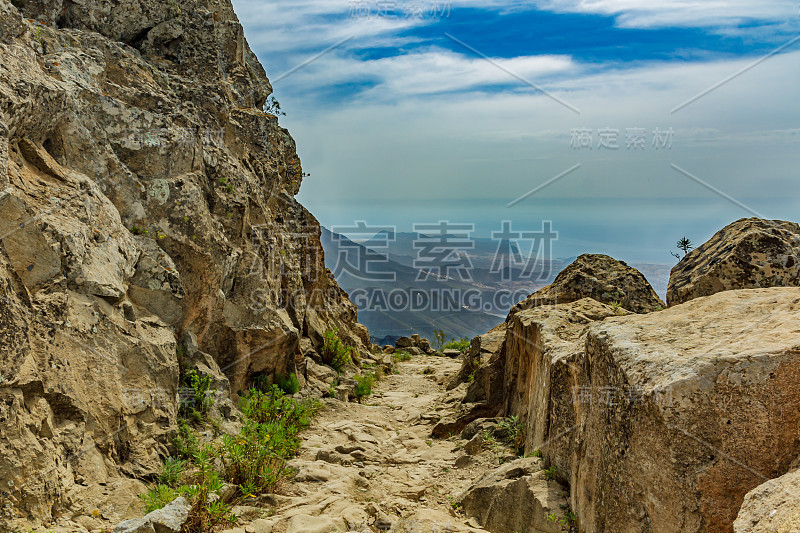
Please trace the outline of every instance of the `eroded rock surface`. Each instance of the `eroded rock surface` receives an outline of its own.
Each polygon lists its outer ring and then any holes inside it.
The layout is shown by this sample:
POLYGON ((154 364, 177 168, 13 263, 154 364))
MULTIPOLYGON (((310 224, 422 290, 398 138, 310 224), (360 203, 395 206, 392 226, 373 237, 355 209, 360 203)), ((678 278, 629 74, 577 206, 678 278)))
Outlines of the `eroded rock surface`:
POLYGON ((734 523, 734 533, 791 533, 798 530, 800 526, 800 471, 794 471, 772 480, 767 481, 748 493, 734 523))
POLYGON ((592 298, 602 303, 613 304, 630 311, 638 313, 646 313, 663 309, 665 306, 644 276, 639 271, 623 262, 602 254, 583 254, 560 272, 552 284, 540 289, 512 308, 510 316, 517 312, 536 307, 568 303, 585 298, 592 298))
POLYGON ((325 331, 335 328, 358 355, 366 352, 368 333, 356 323, 355 309, 324 267, 318 222, 294 199, 304 175, 290 134, 262 107, 272 90, 264 71, 249 48, 229 0, 123 1, 119 2, 40 0, 13 3, 0 0, 0 283, 0 406, 0 485, 10 488, 3 500, 4 519, 16 524, 66 522, 91 528, 132 516, 137 490, 120 488, 117 502, 102 496, 89 503, 84 495, 156 472, 174 437, 179 373, 178 344, 190 332, 200 361, 223 390, 245 390, 254 374, 293 373, 302 361, 301 340, 318 349, 325 331))
POLYGON ((667 302, 670 306, 685 302, 697 297, 706 296, 727 290, 787 286, 800 286, 800 224, 785 221, 750 218, 736 221, 716 233, 709 241, 688 253, 672 270, 667 293, 667 302))

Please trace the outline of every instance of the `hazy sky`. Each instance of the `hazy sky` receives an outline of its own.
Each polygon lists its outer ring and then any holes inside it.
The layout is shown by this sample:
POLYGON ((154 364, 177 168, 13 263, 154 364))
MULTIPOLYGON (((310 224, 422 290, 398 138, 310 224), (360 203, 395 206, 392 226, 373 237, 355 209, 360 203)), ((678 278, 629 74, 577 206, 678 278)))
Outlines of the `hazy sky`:
POLYGON ((797 0, 605 0, 499 1, 484 0, 360 1, 338 0, 233 0, 249 41, 265 68, 286 116, 280 119, 296 139, 307 177, 298 198, 327 226, 347 225, 359 220, 411 230, 413 222, 474 222, 477 234, 486 235, 508 218, 520 229, 538 229, 545 218, 560 232, 555 255, 564 257, 598 251, 631 261, 673 262, 669 251, 683 234, 700 243, 729 222, 749 215, 798 220, 800 201, 800 9, 797 0))

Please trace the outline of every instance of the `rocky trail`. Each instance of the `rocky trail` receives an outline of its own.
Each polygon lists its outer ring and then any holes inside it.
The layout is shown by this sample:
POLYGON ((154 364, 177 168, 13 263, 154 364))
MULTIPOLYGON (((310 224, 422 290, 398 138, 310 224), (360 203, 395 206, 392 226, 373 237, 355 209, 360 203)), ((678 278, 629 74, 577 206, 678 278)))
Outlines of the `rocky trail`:
MULTIPOLYGON (((463 392, 457 389, 445 393, 445 381, 458 371, 461 362, 444 357, 416 356, 412 360, 394 365, 396 374, 389 374, 377 384, 373 394, 360 404, 328 399, 310 428, 303 433, 304 444, 298 457, 291 462, 298 474, 273 497, 275 514, 232 529, 228 533, 319 533, 355 531, 383 531, 432 533, 483 532, 475 518, 467 518, 456 499, 476 481, 505 462, 517 459, 507 446, 493 439, 483 440, 480 435, 468 441, 456 436, 445 439, 431 439, 432 425, 454 407, 463 392)), ((534 529, 530 531, 561 530, 554 525, 546 530, 534 529)), ((538 465, 539 459, 520 460, 538 465)))

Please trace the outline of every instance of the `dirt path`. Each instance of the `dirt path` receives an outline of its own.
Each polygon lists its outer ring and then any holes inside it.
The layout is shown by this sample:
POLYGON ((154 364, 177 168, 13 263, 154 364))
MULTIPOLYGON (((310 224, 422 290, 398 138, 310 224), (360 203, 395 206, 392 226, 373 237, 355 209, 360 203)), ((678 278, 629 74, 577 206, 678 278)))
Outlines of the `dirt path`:
POLYGON ((276 512, 274 516, 255 522, 245 529, 255 533, 319 533, 355 531, 368 532, 391 530, 400 533, 482 532, 474 521, 469 523, 453 508, 452 499, 484 473, 498 466, 503 451, 488 449, 467 457, 462 448, 465 442, 456 437, 445 440, 431 439, 431 430, 437 419, 452 409, 460 393, 445 393, 446 378, 455 374, 460 367, 460 362, 441 357, 419 356, 394 366, 400 373, 388 375, 376 385, 374 393, 361 404, 329 400, 312 425, 303 435, 304 443, 299 457, 290 463, 299 473, 275 498, 276 512))

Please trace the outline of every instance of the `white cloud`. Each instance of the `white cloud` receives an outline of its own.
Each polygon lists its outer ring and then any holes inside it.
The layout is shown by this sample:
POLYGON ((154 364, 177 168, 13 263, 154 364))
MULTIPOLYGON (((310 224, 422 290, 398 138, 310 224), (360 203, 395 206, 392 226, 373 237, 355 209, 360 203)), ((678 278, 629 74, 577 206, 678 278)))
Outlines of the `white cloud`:
POLYGON ((469 90, 496 85, 525 85, 509 74, 509 71, 532 82, 554 75, 564 75, 575 71, 576 66, 568 56, 527 56, 489 61, 476 57, 467 57, 442 49, 430 49, 423 51, 372 60, 359 61, 342 54, 333 54, 301 69, 275 86, 281 91, 299 91, 306 87, 318 90, 321 86, 373 81, 376 87, 357 97, 361 101, 392 101, 414 95, 424 95, 469 90))
POLYGON ((536 4, 539 8, 562 13, 584 13, 616 16, 619 27, 636 28, 649 28, 675 26, 694 27, 735 25, 751 19, 766 21, 779 21, 798 17, 798 4, 793 0, 760 0, 756 2, 749 0, 663 0, 655 2, 651 0, 537 0, 536 4))

